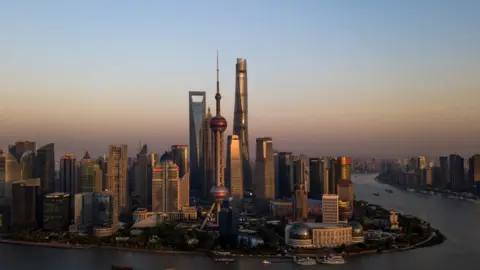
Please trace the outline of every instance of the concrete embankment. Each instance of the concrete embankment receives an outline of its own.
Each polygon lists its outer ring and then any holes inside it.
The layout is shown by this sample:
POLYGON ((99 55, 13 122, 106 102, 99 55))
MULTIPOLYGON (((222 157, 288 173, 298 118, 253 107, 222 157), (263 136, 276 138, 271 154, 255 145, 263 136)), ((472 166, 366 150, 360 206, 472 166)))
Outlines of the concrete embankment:
POLYGON ((65 243, 61 243, 49 242, 48 243, 44 242, 38 242, 20 241, 14 240, 0 239, 0 244, 22 245, 29 246, 45 247, 52 248, 73 249, 86 249, 91 247, 92 246, 84 245, 74 245, 65 243))

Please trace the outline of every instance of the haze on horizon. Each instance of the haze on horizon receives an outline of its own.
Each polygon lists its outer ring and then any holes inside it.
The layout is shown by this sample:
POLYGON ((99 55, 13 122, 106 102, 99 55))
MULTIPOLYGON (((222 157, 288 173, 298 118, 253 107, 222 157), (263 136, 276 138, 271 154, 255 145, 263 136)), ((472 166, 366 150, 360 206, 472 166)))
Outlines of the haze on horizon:
POLYGON ((370 155, 381 156, 461 154, 470 155, 480 151, 480 112, 477 108, 480 95, 480 2, 472 0, 458 1, 435 0, 417 1, 329 1, 247 0, 239 2, 213 0, 206 2, 198 1, 40 1, 26 0, 1 3, 0 13, 1 37, 0 85, 2 103, 0 107, 0 149, 17 140, 31 140, 41 144, 55 141, 57 155, 74 151, 79 157, 86 148, 95 155, 106 153, 108 144, 128 143, 130 155, 134 154, 140 140, 148 144, 151 151, 162 152, 173 144, 188 144, 188 90, 207 90, 208 106, 214 106, 216 49, 220 51, 220 86, 222 94, 222 113, 230 123, 226 135, 232 132, 236 57, 248 58, 248 70, 250 143, 253 150, 255 137, 272 136, 276 150, 300 152, 310 155, 370 155))

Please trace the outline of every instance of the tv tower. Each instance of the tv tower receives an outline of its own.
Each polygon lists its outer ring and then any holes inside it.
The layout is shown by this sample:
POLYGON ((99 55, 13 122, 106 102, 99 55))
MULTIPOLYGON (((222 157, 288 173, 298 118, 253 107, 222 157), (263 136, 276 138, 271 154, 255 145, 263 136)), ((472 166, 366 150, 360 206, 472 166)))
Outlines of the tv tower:
POLYGON ((223 158, 222 153, 221 154, 222 148, 221 143, 223 140, 223 134, 227 127, 227 122, 225 118, 221 116, 220 109, 220 105, 221 97, 219 83, 219 71, 218 50, 217 53, 217 66, 216 73, 217 71, 216 92, 215 98, 216 102, 216 115, 210 119, 210 127, 213 133, 214 137, 214 146, 213 144, 214 152, 214 163, 215 169, 214 173, 215 177, 215 184, 210 190, 210 194, 214 200, 214 202, 210 208, 200 228, 203 229, 209 218, 212 214, 213 211, 216 207, 216 219, 217 225, 219 220, 219 213, 221 208, 221 204, 224 199, 228 196, 228 191, 224 185, 223 163, 221 159, 223 158))

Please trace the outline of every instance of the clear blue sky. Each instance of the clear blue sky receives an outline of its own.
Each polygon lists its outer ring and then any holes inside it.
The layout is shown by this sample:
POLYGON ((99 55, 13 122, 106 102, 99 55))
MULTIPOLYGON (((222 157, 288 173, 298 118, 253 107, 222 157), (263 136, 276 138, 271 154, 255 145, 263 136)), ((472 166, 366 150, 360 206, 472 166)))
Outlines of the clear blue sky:
POLYGON ((454 152, 469 154, 480 150, 480 114, 478 108, 480 92, 480 1, 471 0, 335 1, 312 0, 176 1, 15 1, 0 2, 0 87, 2 104, 0 108, 0 143, 2 147, 18 139, 29 139, 44 143, 51 141, 57 142, 58 154, 71 151, 80 152, 87 148, 96 155, 105 152, 109 143, 127 143, 133 148, 138 140, 148 143, 153 151, 162 151, 170 145, 187 143, 188 111, 188 91, 206 89, 212 105, 215 85, 215 52, 219 49, 223 114, 232 124, 235 59, 240 56, 248 59, 250 123, 251 145, 258 136, 272 136, 277 150, 304 152, 311 155, 364 154, 438 154, 454 152))

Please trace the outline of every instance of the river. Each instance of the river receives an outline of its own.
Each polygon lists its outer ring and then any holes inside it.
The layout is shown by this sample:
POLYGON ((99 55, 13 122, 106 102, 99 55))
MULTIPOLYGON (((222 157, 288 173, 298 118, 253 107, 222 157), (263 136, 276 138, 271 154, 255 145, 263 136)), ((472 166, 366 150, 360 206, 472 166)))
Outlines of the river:
MULTIPOLYGON (((477 269, 480 265, 479 257, 480 253, 480 204, 476 204, 460 201, 449 200, 444 198, 411 193, 394 188, 394 194, 389 194, 384 191, 388 186, 374 180, 374 175, 358 175, 353 177, 357 199, 364 200, 381 205, 387 208, 392 208, 405 214, 412 214, 430 222, 432 226, 439 229, 447 237, 447 241, 441 245, 404 252, 385 254, 377 254, 352 258, 345 265, 333 266, 318 265, 307 268, 319 268, 333 267, 337 269, 351 270, 382 269, 403 269, 414 270, 418 269, 441 270, 460 269, 464 270, 477 269), (372 192, 379 192, 380 196, 373 196, 372 192)), ((260 263, 260 259, 241 259, 230 265, 217 265, 207 257, 199 256, 154 254, 150 253, 124 252, 94 249, 90 250, 69 250, 0 244, 0 270, 21 270, 42 269, 61 270, 65 269, 76 270, 108 270, 112 264, 133 266, 135 270, 160 270, 171 268, 178 270, 241 270, 245 269, 252 270, 261 269, 267 267, 278 270, 297 269, 301 267, 290 263, 277 263, 265 266, 260 263)))

